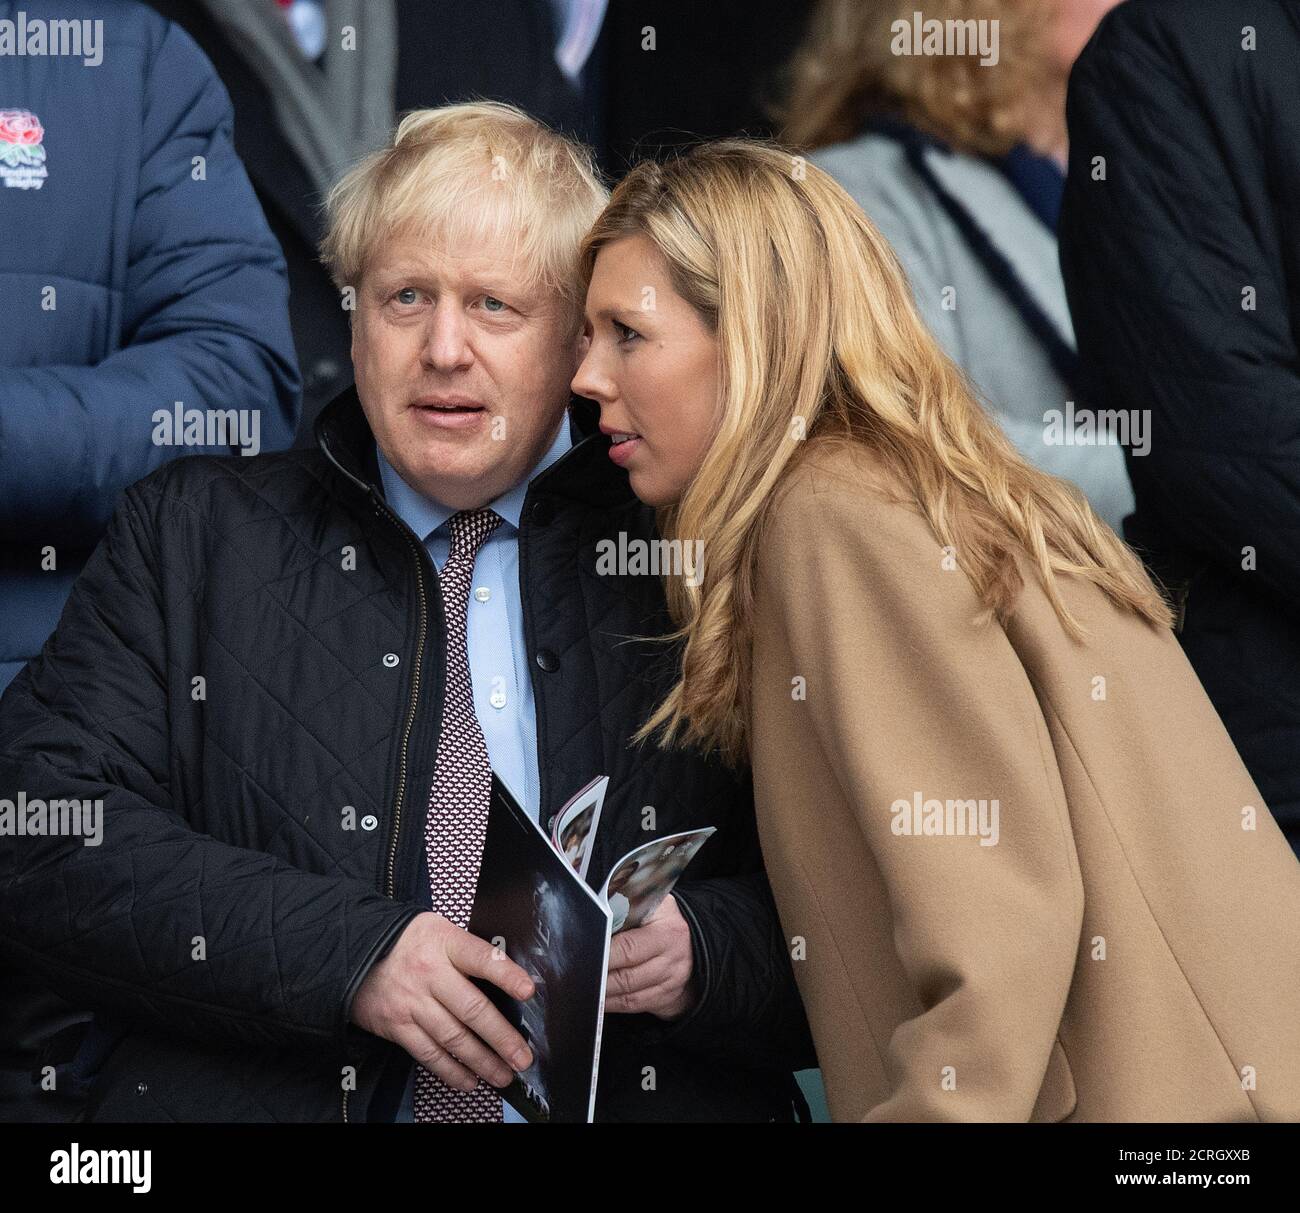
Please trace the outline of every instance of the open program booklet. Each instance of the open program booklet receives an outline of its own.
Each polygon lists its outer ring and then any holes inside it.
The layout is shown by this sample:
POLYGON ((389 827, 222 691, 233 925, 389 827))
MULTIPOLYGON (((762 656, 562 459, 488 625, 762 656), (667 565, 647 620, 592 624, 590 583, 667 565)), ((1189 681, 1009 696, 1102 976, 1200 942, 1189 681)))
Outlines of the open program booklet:
POLYGON ((644 843, 617 860, 597 890, 588 869, 609 778, 600 777, 579 791, 555 816, 552 834, 548 838, 494 774, 488 824, 475 901, 468 929, 496 946, 530 975, 536 987, 533 998, 520 1002, 489 982, 478 982, 502 1013, 523 1034, 534 1054, 533 1064, 500 1093, 529 1122, 586 1122, 593 1118, 611 934, 640 925, 660 904, 714 828, 689 831, 644 843))

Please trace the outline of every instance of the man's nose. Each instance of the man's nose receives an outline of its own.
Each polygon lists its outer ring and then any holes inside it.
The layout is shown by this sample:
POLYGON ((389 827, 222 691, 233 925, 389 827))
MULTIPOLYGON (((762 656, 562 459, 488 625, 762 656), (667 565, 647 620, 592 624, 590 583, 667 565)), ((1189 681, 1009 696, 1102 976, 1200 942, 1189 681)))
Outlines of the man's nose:
POLYGON ((431 368, 440 372, 448 372, 464 369, 473 362, 473 354, 469 344, 466 324, 462 309, 452 300, 441 300, 433 310, 429 320, 423 352, 424 361, 431 368))

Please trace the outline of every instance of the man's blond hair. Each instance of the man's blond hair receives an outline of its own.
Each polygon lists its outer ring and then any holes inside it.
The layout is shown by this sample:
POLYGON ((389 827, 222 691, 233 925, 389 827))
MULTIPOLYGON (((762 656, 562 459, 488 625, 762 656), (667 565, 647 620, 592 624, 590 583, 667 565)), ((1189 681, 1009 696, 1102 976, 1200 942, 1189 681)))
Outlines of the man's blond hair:
POLYGON ((588 148, 552 130, 515 107, 495 102, 475 102, 414 111, 403 116, 388 146, 359 161, 333 188, 326 199, 327 230, 321 246, 322 258, 337 288, 358 287, 376 247, 397 233, 418 235, 442 245, 464 240, 482 240, 508 252, 526 289, 544 287, 561 295, 579 326, 583 309, 576 267, 581 241, 609 198, 588 148))

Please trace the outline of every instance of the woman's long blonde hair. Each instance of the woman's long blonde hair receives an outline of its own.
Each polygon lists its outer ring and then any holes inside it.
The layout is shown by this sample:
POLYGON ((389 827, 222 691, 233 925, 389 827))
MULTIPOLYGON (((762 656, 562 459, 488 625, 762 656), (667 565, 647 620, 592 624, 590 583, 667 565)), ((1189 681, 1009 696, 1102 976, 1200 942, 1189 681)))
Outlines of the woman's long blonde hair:
POLYGON ((580 260, 586 285, 601 247, 626 236, 645 235, 667 262, 672 283, 717 335, 719 361, 719 424, 698 472, 679 502, 658 512, 663 538, 704 541, 707 556, 701 585, 676 576, 666 580, 667 601, 682 651, 681 677, 636 735, 716 748, 733 764, 746 756, 750 697, 752 613, 759 535, 775 491, 810 438, 826 435, 869 445, 902 480, 942 545, 953 544, 989 616, 1007 621, 1023 584, 1015 556, 1027 553, 1067 633, 1079 639, 1084 633, 1059 596, 1055 576, 1066 572, 1095 583, 1112 601, 1157 625, 1169 626, 1172 614, 1132 551, 1094 514, 1078 489, 1035 468, 1022 459, 921 322, 895 254, 859 207, 826 172, 770 144, 736 140, 706 144, 665 165, 643 162, 622 181, 586 239, 580 260))
POLYGON ((958 151, 981 155, 1003 155, 1024 137, 1053 75, 1048 61, 1047 38, 1058 0, 928 0, 924 7, 914 0, 822 0, 814 13, 807 36, 785 71, 784 100, 776 107, 783 143, 807 151, 857 137, 867 116, 892 116, 946 141, 958 151), (997 22, 999 34, 999 62, 984 66, 977 55, 901 55, 894 53, 894 22, 912 22, 914 12, 923 8, 925 20, 997 22))

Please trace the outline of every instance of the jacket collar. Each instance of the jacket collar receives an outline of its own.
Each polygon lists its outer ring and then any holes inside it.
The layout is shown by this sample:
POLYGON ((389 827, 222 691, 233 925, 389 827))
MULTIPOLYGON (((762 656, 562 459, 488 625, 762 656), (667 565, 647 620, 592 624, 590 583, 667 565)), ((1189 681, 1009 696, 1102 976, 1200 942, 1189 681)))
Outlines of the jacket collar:
MULTIPOLYGON (((544 492, 583 506, 610 509, 636 502, 625 472, 608 459, 609 437, 598 431, 598 407, 591 401, 572 396, 567 414, 574 445, 529 484, 527 499, 544 492)), ((328 403, 315 421, 315 439, 327 461, 359 492, 376 501, 384 500, 374 438, 353 385, 328 403)))
POLYGON ((920 157, 936 188, 944 194, 943 201, 964 216, 968 224, 978 229, 1013 274, 1020 290, 1034 303, 1061 343, 1072 352, 1076 349, 1072 320, 1059 267, 1056 236, 1049 231, 1002 169, 982 157, 960 154, 947 142, 891 116, 879 115, 867 120, 861 133, 883 135, 901 144, 909 153, 920 157))

